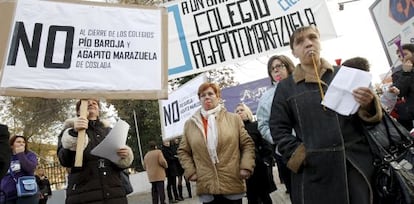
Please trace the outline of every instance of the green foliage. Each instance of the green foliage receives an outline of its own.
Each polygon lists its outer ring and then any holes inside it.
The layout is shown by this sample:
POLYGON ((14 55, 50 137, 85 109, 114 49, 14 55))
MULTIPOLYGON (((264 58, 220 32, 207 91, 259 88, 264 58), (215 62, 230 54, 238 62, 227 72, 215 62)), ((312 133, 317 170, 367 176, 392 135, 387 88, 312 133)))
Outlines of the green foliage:
POLYGON ((4 122, 9 126, 11 134, 19 134, 25 136, 26 138, 38 141, 40 138, 49 139, 44 137, 48 135, 51 137, 56 136, 55 134, 49 134, 55 132, 56 126, 59 126, 67 116, 67 112, 70 108, 71 100, 65 99, 50 99, 38 98, 16 97, 4 97, 2 101, 4 105, 2 108, 4 113, 3 118, 4 122))

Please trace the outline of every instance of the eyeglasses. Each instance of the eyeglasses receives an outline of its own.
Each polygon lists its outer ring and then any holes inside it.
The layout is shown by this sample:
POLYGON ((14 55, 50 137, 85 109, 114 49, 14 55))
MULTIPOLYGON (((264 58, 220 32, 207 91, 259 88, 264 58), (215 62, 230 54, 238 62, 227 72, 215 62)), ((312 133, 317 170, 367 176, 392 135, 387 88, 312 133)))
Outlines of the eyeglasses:
POLYGON ((285 69, 287 67, 283 64, 276 64, 276 65, 272 67, 272 71, 280 71, 285 69))

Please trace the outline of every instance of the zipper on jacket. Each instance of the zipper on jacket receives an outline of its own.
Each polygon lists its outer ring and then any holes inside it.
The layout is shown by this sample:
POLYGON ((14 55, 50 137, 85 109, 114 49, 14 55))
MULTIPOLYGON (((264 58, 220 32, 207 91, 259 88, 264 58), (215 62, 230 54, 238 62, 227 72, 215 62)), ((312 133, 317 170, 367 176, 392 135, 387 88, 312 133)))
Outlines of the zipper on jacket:
POLYGON ((75 183, 72 187, 73 192, 76 188, 76 184, 75 183))

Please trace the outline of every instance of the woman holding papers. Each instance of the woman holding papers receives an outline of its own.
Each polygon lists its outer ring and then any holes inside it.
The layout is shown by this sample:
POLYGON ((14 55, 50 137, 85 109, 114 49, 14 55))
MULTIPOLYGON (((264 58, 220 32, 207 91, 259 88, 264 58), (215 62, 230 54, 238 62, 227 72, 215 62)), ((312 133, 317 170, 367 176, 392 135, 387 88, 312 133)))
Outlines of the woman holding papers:
MULTIPOLYGON (((99 119, 100 106, 99 101, 94 99, 88 99, 88 114, 87 118, 78 117, 74 119, 70 119, 65 122, 65 127, 59 137, 58 152, 59 160, 62 166, 71 168, 71 172, 68 177, 68 184, 66 192, 66 204, 86 203, 125 204, 127 203, 126 193, 121 181, 120 172, 125 168, 129 167, 133 160, 133 154, 131 148, 126 146, 113 153, 118 155, 120 159, 114 163, 107 159, 95 156, 90 153, 92 149, 99 145, 108 134, 111 129, 108 122, 99 119), (77 142, 77 137, 78 131, 86 128, 86 135, 84 147, 82 167, 74 167, 77 142)), ((76 105, 76 110, 79 116, 80 100, 76 105)))
POLYGON ((374 200, 371 184, 371 178, 374 170, 373 157, 363 131, 363 123, 376 122, 381 121, 382 113, 380 104, 372 90, 368 88, 356 88, 353 92, 354 99, 361 105, 357 113, 349 116, 343 116, 322 105, 321 102, 328 87, 338 70, 321 57, 320 35, 318 29, 312 25, 296 29, 290 38, 290 45, 293 55, 298 58, 300 62, 296 67, 294 73, 286 79, 280 82, 273 100, 271 115, 269 123, 271 134, 279 152, 286 159, 288 168, 292 171, 291 190, 292 204, 372 204, 374 200), (292 135, 292 127, 295 131, 296 135, 292 135))

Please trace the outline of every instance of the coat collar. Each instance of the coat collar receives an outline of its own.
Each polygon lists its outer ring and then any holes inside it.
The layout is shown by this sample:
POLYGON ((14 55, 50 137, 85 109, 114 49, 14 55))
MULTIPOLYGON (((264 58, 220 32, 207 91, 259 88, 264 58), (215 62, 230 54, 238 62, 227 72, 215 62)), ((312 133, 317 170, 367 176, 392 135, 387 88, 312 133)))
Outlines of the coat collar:
MULTIPOLYGON (((318 83, 318 80, 314 71, 314 70, 309 71, 302 68, 301 64, 298 64, 295 69, 292 75, 295 82, 296 83, 298 83, 304 80, 305 80, 305 83, 318 83)), ((320 63, 321 61, 319 69, 321 70, 320 73, 320 77, 322 77, 326 71, 330 71, 332 72, 334 71, 333 67, 329 62, 322 58, 320 59, 320 63)), ((325 82, 321 80, 321 83, 325 85, 327 84, 325 82)))

